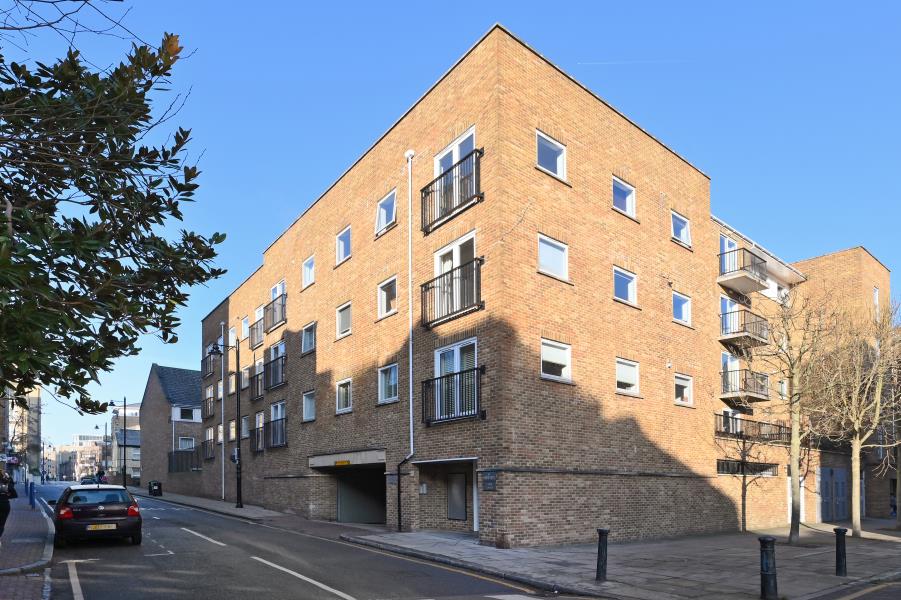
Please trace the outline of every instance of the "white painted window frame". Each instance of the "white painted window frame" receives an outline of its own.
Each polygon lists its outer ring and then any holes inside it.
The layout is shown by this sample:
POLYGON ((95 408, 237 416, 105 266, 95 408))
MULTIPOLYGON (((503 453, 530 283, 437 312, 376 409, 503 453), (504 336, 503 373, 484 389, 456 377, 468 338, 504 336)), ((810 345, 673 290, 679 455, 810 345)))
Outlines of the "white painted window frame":
POLYGON ((536 136, 535 138, 536 144, 535 148, 536 152, 536 157, 535 164, 537 168, 543 172, 563 181, 567 181, 568 163, 568 153, 566 145, 540 130, 535 130, 536 136), (538 152, 539 144, 542 139, 554 146, 562 150, 561 159, 560 161, 562 173, 556 173, 539 164, 538 157, 538 152))
POLYGON ((395 285, 395 306, 397 303, 399 298, 398 296, 397 277, 395 274, 377 285, 377 303, 378 317, 381 318, 389 316, 396 313, 398 310, 396 306, 391 311, 385 311, 385 296, 382 288, 393 281, 395 285))
POLYGON ((569 282, 569 268, 568 255, 569 245, 563 242, 540 233, 538 235, 538 271, 549 276, 569 282), (552 247, 563 251, 565 273, 562 274, 541 268, 541 251, 543 242, 552 247))
POLYGON ((350 378, 346 378, 336 382, 335 387, 335 398, 336 414, 344 414, 352 412, 353 408, 353 394, 352 377, 350 378), (338 404, 339 396, 339 390, 344 384, 348 384, 348 394, 349 406, 342 408, 338 404))

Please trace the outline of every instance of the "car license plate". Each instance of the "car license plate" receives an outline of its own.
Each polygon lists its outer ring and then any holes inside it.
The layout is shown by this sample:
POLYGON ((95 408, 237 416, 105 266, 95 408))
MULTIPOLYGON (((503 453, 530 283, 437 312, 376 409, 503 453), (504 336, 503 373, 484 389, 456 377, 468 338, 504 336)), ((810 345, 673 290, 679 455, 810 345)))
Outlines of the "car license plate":
POLYGON ((86 529, 89 531, 106 530, 112 530, 116 529, 116 524, 94 524, 92 525, 88 525, 86 529))

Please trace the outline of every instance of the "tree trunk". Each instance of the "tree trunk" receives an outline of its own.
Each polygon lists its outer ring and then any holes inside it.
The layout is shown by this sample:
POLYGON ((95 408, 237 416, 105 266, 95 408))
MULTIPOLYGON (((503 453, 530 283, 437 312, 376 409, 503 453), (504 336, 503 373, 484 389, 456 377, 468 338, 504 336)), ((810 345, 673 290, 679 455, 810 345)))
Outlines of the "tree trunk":
POLYGON ((852 537, 861 537, 860 472, 861 450, 861 441, 859 435, 855 434, 851 441, 851 503, 852 537))
MULTIPOLYGON (((801 408, 799 402, 793 401, 790 406, 791 418, 790 464, 791 492, 791 510, 790 529, 788 543, 793 545, 799 541, 801 504, 800 467, 801 408)), ((793 389, 788 392, 793 394, 793 389)))
POLYGON ((896 446, 895 451, 895 502, 896 524, 896 529, 901 529, 901 510, 899 510, 898 502, 901 497, 901 464, 899 464, 899 459, 901 459, 901 448, 896 446))

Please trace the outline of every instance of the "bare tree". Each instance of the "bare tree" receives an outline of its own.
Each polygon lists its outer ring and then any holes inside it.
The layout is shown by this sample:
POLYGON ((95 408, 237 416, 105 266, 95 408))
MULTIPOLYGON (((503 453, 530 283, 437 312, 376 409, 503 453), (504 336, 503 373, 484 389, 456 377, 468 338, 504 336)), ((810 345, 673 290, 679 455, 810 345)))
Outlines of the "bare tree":
POLYGON ((859 538, 861 531, 860 481, 862 452, 874 449, 885 449, 884 460, 888 461, 893 449, 899 445, 896 436, 885 433, 894 425, 893 420, 901 407, 901 390, 895 383, 901 358, 901 339, 896 326, 898 314, 898 305, 891 305, 873 314, 845 313, 836 326, 834 334, 835 342, 816 369, 817 398, 810 408, 812 416, 811 422, 816 434, 832 441, 850 443, 851 454, 852 535, 859 538))

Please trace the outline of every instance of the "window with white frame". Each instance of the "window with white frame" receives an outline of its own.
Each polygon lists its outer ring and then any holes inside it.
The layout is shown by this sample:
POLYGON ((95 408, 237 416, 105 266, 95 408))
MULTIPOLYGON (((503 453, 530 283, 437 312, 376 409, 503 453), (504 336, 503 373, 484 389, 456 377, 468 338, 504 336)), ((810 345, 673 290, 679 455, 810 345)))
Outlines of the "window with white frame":
POLYGON ((341 338, 350 334, 352 327, 351 303, 349 302, 336 309, 336 338, 341 338))
POLYGON ((255 429, 262 430, 264 426, 264 411, 258 411, 255 415, 255 429))
POLYGON ((222 401, 223 397, 224 387, 224 383, 221 379, 217 383, 217 399, 222 401))
POLYGON ((344 413, 352 411, 352 379, 349 378, 336 383, 336 413, 344 413))
POLYGON ((378 315, 380 318, 397 312, 397 286, 396 275, 378 285, 378 315))
POLYGON ((255 322, 258 321, 262 320, 264 316, 264 307, 265 306, 261 305, 255 309, 255 322))
POLYGON ((240 431, 241 431, 240 435, 242 439, 248 438, 250 434, 250 430, 249 417, 245 415, 241 417, 241 427, 240 431))
POLYGON ((195 441, 193 437, 178 437, 178 450, 193 450, 195 446, 195 441))
POLYGON ((241 370, 241 389, 245 389, 249 386, 250 382, 251 373, 250 371, 250 367, 246 367, 241 370))
POLYGON ((237 341, 237 336, 235 327, 231 327, 228 332, 228 345, 234 347, 237 341))
POLYGON ((309 390, 311 391, 304 392, 302 396, 302 420, 306 422, 315 420, 316 416, 315 391, 309 390))
POLYGON ((879 313, 880 303, 880 299, 879 297, 880 291, 878 287, 873 287, 873 296, 874 312, 878 319, 879 313))
POLYGON ((616 358, 616 391, 620 393, 635 395, 639 395, 639 365, 637 362, 621 358, 616 358))
POLYGON ((230 373, 228 379, 227 394, 231 394, 235 393, 236 389, 236 373, 230 373))
POLYGON ((286 404, 283 400, 279 402, 275 403, 270 406, 271 418, 272 421, 280 420, 286 418, 286 404))
POLYGON ((286 284, 284 280, 282 280, 272 287, 270 299, 274 300, 286 293, 286 284))
POLYGON ((671 211, 672 233, 672 238, 687 246, 691 246, 690 222, 687 218, 674 211, 671 211))
POLYGON ((396 221, 396 194, 393 189, 389 194, 379 201, 377 206, 376 225, 375 230, 377 235, 383 232, 396 221))
POLYGON ((217 443, 221 444, 223 441, 223 424, 219 423, 216 427, 216 439, 217 443))
POLYGON ((241 339, 243 340, 248 338, 249 334, 249 317, 246 316, 241 319, 241 339))
POLYGON ((635 274, 615 266, 613 270, 614 280, 614 297, 620 300, 633 304, 637 304, 637 278, 635 274))
POLYGON ((378 403, 384 403, 394 402, 398 400, 398 367, 396 363, 388 366, 378 369, 378 403))
POLYGON ((205 441, 212 442, 214 438, 214 431, 212 427, 206 427, 204 434, 205 438, 204 436, 205 441))
POLYGON ((541 339, 541 376, 545 378, 563 381, 571 381, 571 345, 545 339, 541 339))
POLYGON ((693 380, 691 376, 676 373, 674 377, 675 388, 674 389, 674 400, 676 404, 693 405, 693 380))
POLYGON ((568 245, 543 235, 539 233, 538 238, 538 271, 564 280, 568 280, 568 245))
POLYGON ((312 352, 316 346, 316 323, 315 321, 303 326, 302 332, 301 349, 302 353, 312 352))
POLYGON ((235 441, 237 433, 236 421, 237 420, 233 419, 228 422, 228 441, 235 441))
POLYGON ((311 256, 305 260, 302 267, 302 286, 304 289, 315 282, 315 256, 311 256))
POLYGON ((194 412, 193 408, 180 408, 179 412, 179 416, 180 420, 193 421, 194 417, 194 412))
POLYGON ((629 216, 634 218, 636 213, 635 190, 632 186, 619 179, 614 177, 612 181, 613 207, 629 216))
POLYGON ((351 227, 349 226, 341 231, 336 237, 336 265, 341 263, 346 260, 351 256, 351 227))
POLYGON ((208 385, 205 389, 204 397, 207 401, 208 400, 212 399, 214 394, 214 389, 212 385, 208 385))
POLYGON ((566 147, 546 134, 536 130, 537 156, 537 165, 543 170, 552 174, 561 179, 566 179, 566 147))
POLYGON ((673 291, 672 296, 672 304, 673 320, 679 323, 687 325, 691 325, 691 298, 678 292, 673 291))

